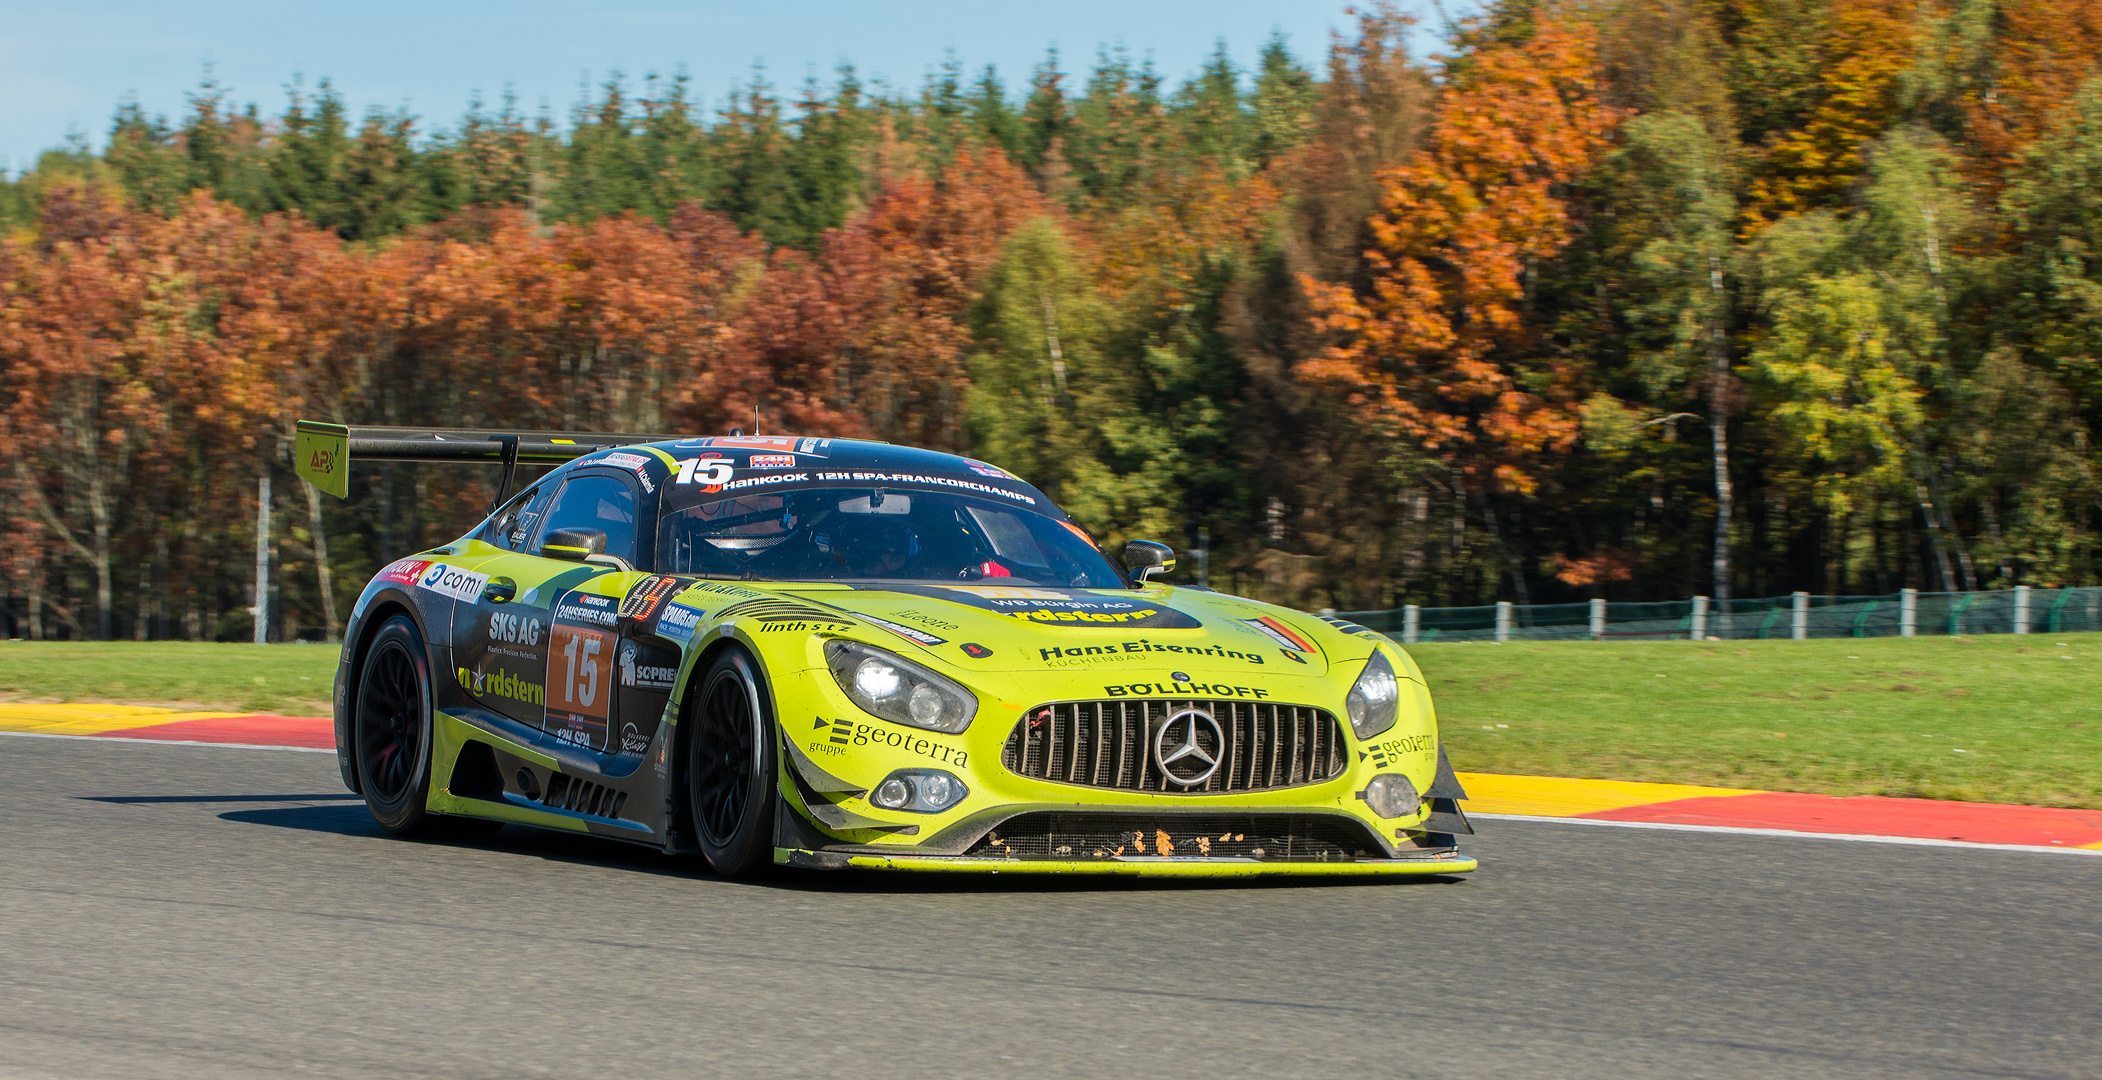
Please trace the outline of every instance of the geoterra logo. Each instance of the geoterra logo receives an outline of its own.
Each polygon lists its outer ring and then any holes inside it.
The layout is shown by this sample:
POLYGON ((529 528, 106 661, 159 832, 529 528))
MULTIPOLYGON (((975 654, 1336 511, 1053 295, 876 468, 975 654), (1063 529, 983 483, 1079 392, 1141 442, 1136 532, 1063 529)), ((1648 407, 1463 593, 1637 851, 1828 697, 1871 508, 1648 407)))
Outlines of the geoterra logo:
MULTIPOLYGON (((968 751, 928 738, 866 723, 855 723, 842 719, 829 720, 817 716, 814 730, 829 730, 828 742, 842 747, 876 745, 900 749, 935 761, 960 767, 967 767, 968 751)), ((810 749, 817 752, 840 753, 845 751, 825 747, 825 743, 812 743, 810 749)))

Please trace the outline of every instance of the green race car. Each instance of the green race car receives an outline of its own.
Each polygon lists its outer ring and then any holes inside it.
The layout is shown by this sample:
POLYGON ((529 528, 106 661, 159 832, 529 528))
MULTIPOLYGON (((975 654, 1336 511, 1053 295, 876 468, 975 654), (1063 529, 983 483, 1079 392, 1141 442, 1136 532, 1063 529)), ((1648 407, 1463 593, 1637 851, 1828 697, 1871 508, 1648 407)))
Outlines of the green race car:
POLYGON ((1442 751, 1425 679, 1406 652, 1375 632, 1214 591, 1148 580, 1174 566, 1170 548, 1135 541, 1119 567, 1040 492, 995 465, 887 444, 816 438, 623 436, 356 428, 302 423, 297 447, 301 475, 341 497, 353 459, 488 462, 564 462, 457 541, 389 564, 366 585, 348 622, 334 694, 341 775, 389 832, 476 832, 508 821, 702 853, 715 872, 735 877, 768 866, 1185 875, 1462 873, 1477 864, 1457 851, 1463 793, 1442 751))

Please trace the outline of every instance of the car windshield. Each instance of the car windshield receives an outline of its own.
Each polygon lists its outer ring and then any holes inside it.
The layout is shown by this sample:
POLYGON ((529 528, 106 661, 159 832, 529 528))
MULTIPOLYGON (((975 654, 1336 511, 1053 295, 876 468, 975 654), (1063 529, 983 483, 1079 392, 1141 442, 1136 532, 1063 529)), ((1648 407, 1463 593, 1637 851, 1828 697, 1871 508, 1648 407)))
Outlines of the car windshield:
POLYGON ((717 575, 750 580, 869 580, 941 583, 987 580, 1053 587, 1128 588, 1129 584, 1077 527, 1044 515, 959 494, 860 487, 824 487, 719 498, 667 514, 660 523, 659 572, 717 575))

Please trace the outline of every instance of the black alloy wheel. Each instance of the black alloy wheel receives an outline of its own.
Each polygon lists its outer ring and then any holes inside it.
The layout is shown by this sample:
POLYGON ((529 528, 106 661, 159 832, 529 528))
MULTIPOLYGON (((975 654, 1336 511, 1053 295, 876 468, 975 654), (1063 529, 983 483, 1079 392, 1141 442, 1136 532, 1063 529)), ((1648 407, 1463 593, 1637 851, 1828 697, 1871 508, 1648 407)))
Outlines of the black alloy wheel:
POLYGON ((375 821, 390 833, 406 836, 425 832, 434 819, 426 810, 431 762, 431 687, 427 654, 417 625, 405 615, 396 615, 383 624, 370 645, 357 685, 352 734, 356 768, 364 798, 375 821))
POLYGON ((771 864, 776 757, 769 697, 755 663, 740 649, 732 647, 720 655, 710 667, 690 714, 694 728, 689 749, 689 802, 696 835, 711 870, 725 877, 747 876, 771 864))

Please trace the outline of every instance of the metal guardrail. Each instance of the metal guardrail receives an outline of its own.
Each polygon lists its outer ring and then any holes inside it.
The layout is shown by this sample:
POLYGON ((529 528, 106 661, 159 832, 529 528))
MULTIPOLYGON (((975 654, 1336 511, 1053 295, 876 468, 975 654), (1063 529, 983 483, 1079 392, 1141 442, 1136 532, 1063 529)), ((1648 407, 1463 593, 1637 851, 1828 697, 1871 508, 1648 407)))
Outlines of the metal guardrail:
POLYGON ((2044 633, 2102 631, 2102 587, 2047 589, 2020 587, 1980 592, 1924 593, 1910 589, 1882 596, 1816 596, 1800 592, 1783 597, 1722 601, 1697 596, 1685 601, 1613 604, 1603 600, 1557 605, 1519 605, 1506 602, 1473 607, 1429 608, 1412 605, 1380 611, 1323 612, 1389 635, 1406 644, 1438 642, 1558 640, 1732 640, 2044 633))

